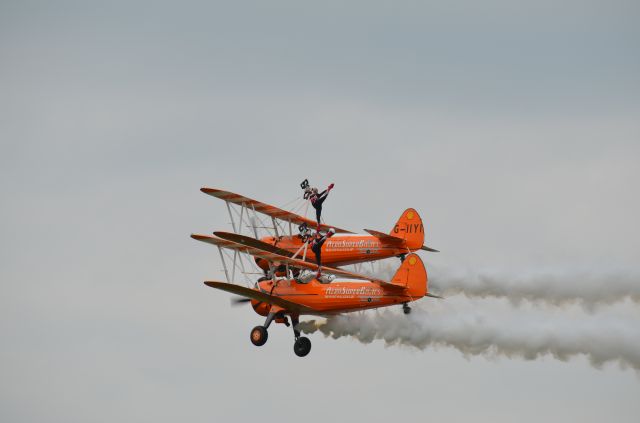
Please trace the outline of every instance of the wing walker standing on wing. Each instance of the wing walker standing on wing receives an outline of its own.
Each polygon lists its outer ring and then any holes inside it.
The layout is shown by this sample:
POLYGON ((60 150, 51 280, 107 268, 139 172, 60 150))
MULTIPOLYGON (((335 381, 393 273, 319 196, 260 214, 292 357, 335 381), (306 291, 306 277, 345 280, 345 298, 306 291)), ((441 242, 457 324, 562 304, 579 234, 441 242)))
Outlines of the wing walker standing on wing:
POLYGON ((304 199, 308 198, 316 211, 316 217, 317 223, 319 228, 321 221, 322 206, 328 195, 331 190, 333 189, 334 185, 332 182, 327 189, 318 194, 318 188, 310 188, 306 178, 301 184, 301 188, 305 190, 304 199))
POLYGON ((410 208, 404 211, 389 234, 372 230, 365 230, 369 235, 357 235, 343 229, 326 225, 321 222, 322 205, 334 184, 320 194, 305 181, 300 185, 304 192, 301 207, 309 200, 316 211, 316 222, 291 211, 287 211, 231 192, 205 187, 200 191, 225 201, 234 233, 215 231, 213 235, 191 234, 192 238, 218 247, 227 282, 205 281, 207 286, 233 293, 241 297, 235 303, 249 302, 256 313, 266 317, 264 324, 251 330, 250 339, 254 345, 260 346, 266 344, 271 323, 293 324, 295 354, 303 358, 311 351, 311 341, 301 335, 297 327, 301 315, 327 316, 400 304, 407 315, 412 310, 407 304, 425 296, 441 298, 428 292, 427 274, 423 262, 415 252, 419 250, 438 252, 424 245, 424 225, 417 212, 410 208), (401 265, 391 280, 386 281, 341 269, 339 266, 369 262, 396 256, 401 259, 401 265), (249 282, 250 287, 234 283, 237 269, 247 279, 252 275, 261 276, 257 282, 249 282), (270 235, 259 238, 258 230, 269 230, 270 235), (260 216, 268 216, 272 224, 265 223, 260 216), (316 259, 307 256, 309 245, 316 259), (350 281, 335 281, 334 277, 345 278, 350 281), (253 236, 244 235, 242 230, 249 230, 253 236), (308 227, 315 224, 315 234, 308 227), (299 232, 294 234, 294 224, 299 232), (231 260, 231 270, 226 263, 231 260), (248 255, 254 260, 245 260, 248 255))
POLYGON ((328 238, 335 234, 335 230, 332 228, 323 236, 320 231, 316 232, 315 237, 311 243, 311 248, 314 253, 316 257, 316 262, 318 266, 318 270, 316 278, 319 279, 321 276, 321 268, 322 264, 321 259, 321 250, 323 245, 328 238))

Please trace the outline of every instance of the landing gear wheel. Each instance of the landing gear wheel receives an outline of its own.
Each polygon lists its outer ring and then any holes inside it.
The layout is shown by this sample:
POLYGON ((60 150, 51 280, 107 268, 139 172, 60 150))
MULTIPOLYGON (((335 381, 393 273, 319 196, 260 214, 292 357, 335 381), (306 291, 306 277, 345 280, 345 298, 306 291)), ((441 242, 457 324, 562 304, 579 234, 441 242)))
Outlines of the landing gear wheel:
POLYGON ((294 351, 297 356, 302 357, 306 356, 310 351, 311 349, 311 343, 309 339, 305 337, 300 337, 295 341, 294 346, 294 351))
POLYGON ((257 326, 252 329, 250 336, 250 339, 253 344, 257 346, 263 346, 267 341, 268 337, 268 333, 266 328, 262 326, 257 326))
POLYGON ((404 304, 403 305, 403 310, 404 314, 408 314, 407 315, 411 313, 411 307, 409 307, 406 303, 404 304))

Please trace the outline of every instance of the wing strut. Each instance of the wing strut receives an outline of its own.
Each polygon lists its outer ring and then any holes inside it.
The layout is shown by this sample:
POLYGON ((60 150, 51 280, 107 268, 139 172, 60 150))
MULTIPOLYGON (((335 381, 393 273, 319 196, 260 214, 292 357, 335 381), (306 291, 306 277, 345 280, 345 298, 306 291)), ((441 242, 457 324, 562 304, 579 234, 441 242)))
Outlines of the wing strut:
POLYGON ((245 207, 245 203, 243 202, 241 205, 240 215, 239 220, 239 233, 242 233, 242 229, 243 219, 245 207))
POLYGON ((256 225, 259 220, 255 210, 255 205, 251 203, 252 207, 254 218, 255 219, 252 225, 252 227, 254 231, 254 235, 257 240, 258 238, 258 234, 256 225))
POLYGON ((224 256, 222 252, 222 248, 219 246, 217 246, 223 265, 224 270, 227 281, 227 282, 231 282, 231 280, 229 277, 228 271, 227 269, 226 262, 224 256))
POLYGON ((236 229, 235 222, 235 220, 232 214, 231 208, 229 202, 230 201, 225 201, 227 208, 231 221, 232 226, 234 231, 234 233, 238 233, 236 229))

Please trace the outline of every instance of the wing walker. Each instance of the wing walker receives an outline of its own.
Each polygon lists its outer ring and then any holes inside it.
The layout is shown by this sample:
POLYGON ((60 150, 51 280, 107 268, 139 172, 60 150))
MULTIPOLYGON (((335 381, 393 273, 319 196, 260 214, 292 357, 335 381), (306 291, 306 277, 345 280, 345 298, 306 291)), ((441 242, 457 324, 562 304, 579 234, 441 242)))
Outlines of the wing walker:
POLYGON ((395 305, 401 305, 405 314, 410 313, 409 303, 426 296, 441 298, 428 292, 428 281, 426 269, 417 251, 438 252, 424 245, 424 225, 416 210, 409 208, 404 211, 389 233, 365 229, 366 234, 357 234, 322 222, 322 206, 335 184, 320 193, 305 180, 300 185, 304 196, 295 200, 291 211, 266 204, 232 192, 206 187, 201 188, 201 192, 225 201, 233 232, 216 231, 211 234, 191 234, 193 239, 217 246, 227 281, 204 281, 205 285, 235 294, 234 304, 250 303, 255 312, 266 317, 264 324, 253 328, 250 334, 250 341, 257 346, 265 345, 268 337, 268 329, 273 322, 292 326, 295 338, 294 351, 297 356, 304 357, 311 351, 311 341, 300 334, 297 326, 301 315, 327 316, 395 305), (361 274, 362 267, 365 263, 392 257, 400 257, 401 265, 389 281, 361 274), (316 210, 316 221, 305 217, 309 204, 316 210), (246 280, 245 287, 235 281, 237 274, 246 280), (341 268, 353 264, 354 271, 341 268))

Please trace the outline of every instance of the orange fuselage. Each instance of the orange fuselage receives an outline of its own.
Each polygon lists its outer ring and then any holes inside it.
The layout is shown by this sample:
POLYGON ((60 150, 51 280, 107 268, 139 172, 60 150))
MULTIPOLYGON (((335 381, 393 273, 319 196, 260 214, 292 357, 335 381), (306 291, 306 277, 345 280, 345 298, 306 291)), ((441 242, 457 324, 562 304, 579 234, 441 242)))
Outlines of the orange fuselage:
MULTIPOLYGON (((283 280, 278 281, 274 289, 272 280, 263 281, 258 284, 260 291, 318 310, 317 315, 327 315, 383 307, 418 300, 423 296, 410 296, 408 292, 387 290, 374 283, 368 282, 334 282, 327 284, 320 283, 315 279, 308 283, 304 284, 299 283, 294 280, 283 280)), ((253 300, 251 302, 254 309, 258 314, 266 316, 271 308, 271 304, 253 300)))
MULTIPOLYGON (((370 261, 383 259, 408 253, 410 252, 404 244, 396 245, 389 245, 382 242, 376 237, 368 235, 336 235, 326 240, 321 249, 321 256, 323 265, 340 266, 370 261)), ((264 242, 285 250, 295 253, 303 246, 303 242, 299 236, 284 236, 279 238, 273 237, 265 237, 260 240, 264 242)), ((310 246, 307 248, 306 257, 307 261, 315 262, 316 257, 310 246)), ((300 251, 298 257, 303 257, 304 251, 300 251)))

